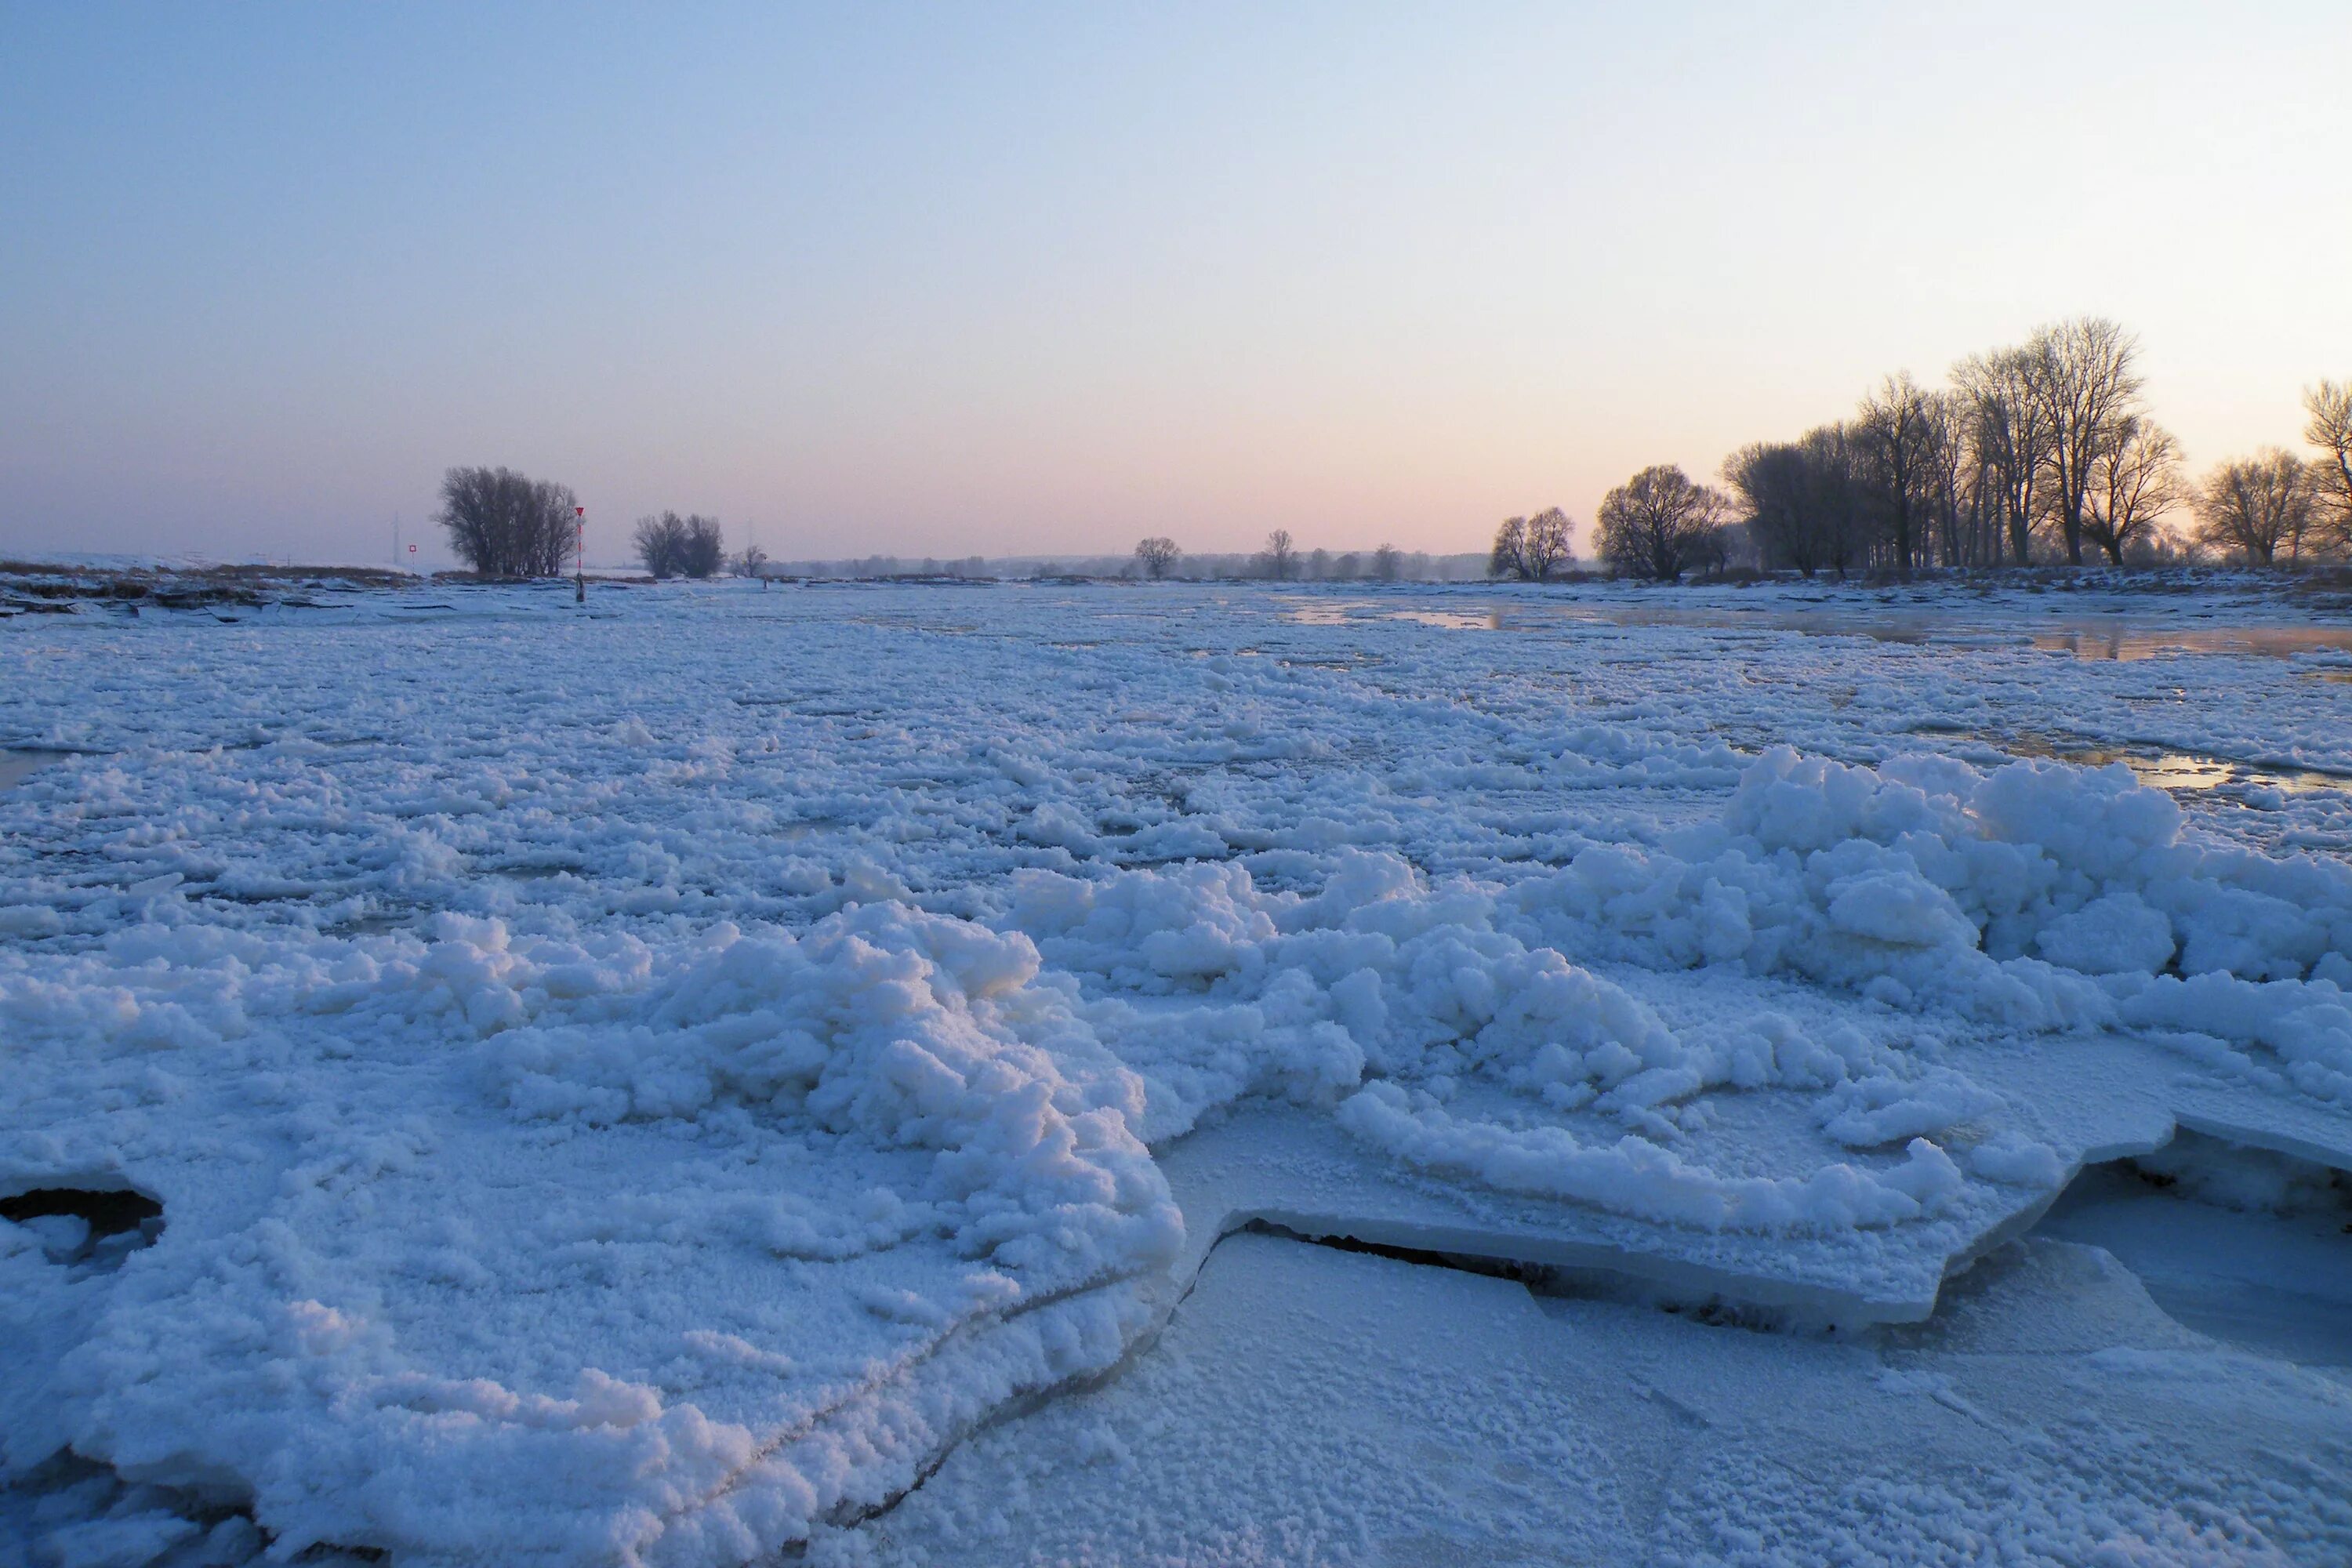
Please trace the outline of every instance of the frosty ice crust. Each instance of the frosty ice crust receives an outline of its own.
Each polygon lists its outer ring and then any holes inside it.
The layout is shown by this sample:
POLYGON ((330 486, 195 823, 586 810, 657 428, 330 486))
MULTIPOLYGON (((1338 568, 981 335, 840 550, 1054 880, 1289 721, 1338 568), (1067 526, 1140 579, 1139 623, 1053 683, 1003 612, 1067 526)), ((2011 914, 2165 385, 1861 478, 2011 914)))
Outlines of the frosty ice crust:
MULTIPOLYGON (((2184 834, 2178 807, 2122 773, 1906 757, 1865 769, 1780 750, 1751 763, 1669 742, 1681 779, 1737 778, 1729 798, 1635 845, 1585 843, 1557 867, 1432 875, 1391 849, 1350 849, 1339 817, 1311 813, 1258 862, 1032 871, 974 900, 959 889, 982 853, 958 841, 843 879, 791 855, 724 924, 608 910, 567 887, 554 910, 439 915, 415 931, 340 936, 197 917, 180 884, 126 883, 142 921, 110 940, 9 948, 0 962, 10 1055, 0 1182, 130 1181, 167 1205, 168 1237, 105 1277, 58 1267, 36 1240, 7 1253, 0 1309, 29 1369, 0 1384, 12 1468, 68 1445, 128 1474, 251 1504, 279 1541, 390 1546, 409 1561, 738 1561, 890 1501, 975 1422, 1113 1368, 1157 1329, 1219 1230, 1253 1219, 1394 1244, 1596 1268, 1841 1323, 1924 1316, 1947 1269, 2031 1218, 2078 1162, 2160 1144, 2173 1121, 2347 1165, 2346 871, 2184 834), (796 930, 759 921, 762 899, 843 905, 796 930)), ((448 829, 395 838, 382 886, 432 887, 463 869, 451 843, 477 816, 531 831, 513 779, 496 788, 415 781, 411 805, 448 829)), ((1238 719, 1223 752, 1310 765, 1328 742, 1238 719)), ((334 774, 290 747, 257 761, 259 791, 289 804, 334 774)), ((1017 819, 1020 841, 1068 847, 1103 816, 1050 799, 1017 819)), ((667 760, 677 788, 744 766, 744 751, 698 741, 667 760)), ((10 930, 68 936, 92 904, 19 903, 10 930)), ((84 799, 135 799, 163 770, 99 764, 84 799)), ((1185 817, 1128 835, 1244 840, 1271 829, 1185 817)), ((617 777, 652 732, 615 716, 598 763, 617 777)), ((1032 793, 1057 780, 1006 746, 990 773, 1032 793)), ((1186 667, 1243 691, 1274 677, 1186 667)))

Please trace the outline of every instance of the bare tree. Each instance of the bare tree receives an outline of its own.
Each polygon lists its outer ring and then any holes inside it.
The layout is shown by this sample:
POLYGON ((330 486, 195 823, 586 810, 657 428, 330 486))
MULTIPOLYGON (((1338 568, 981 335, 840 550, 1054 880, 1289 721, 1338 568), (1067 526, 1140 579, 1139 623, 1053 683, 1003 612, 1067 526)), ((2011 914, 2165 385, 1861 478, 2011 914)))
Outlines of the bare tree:
POLYGON ((748 543, 736 559, 735 570, 739 575, 765 579, 765 569, 770 558, 761 547, 755 543, 748 543))
POLYGON ((1818 427, 1805 437, 1811 492, 1809 503, 1819 535, 1819 549, 1828 565, 1841 577, 1866 562, 1874 530, 1869 512, 1864 459, 1849 426, 1841 424, 1818 427))
POLYGON ((632 541, 640 560, 650 575, 658 580, 679 574, 682 569, 686 521, 673 511, 641 518, 634 527, 632 541))
POLYGON ((1531 575, 1528 554, 1528 520, 1520 515, 1507 519, 1499 526, 1490 551, 1488 575, 1498 578, 1507 576, 1524 580, 1531 575))
POLYGON ((1286 529, 1276 529, 1269 533, 1260 558, 1267 575, 1277 581, 1287 581, 1295 573, 1296 552, 1291 533, 1286 529))
POLYGON ((574 496, 568 487, 547 481, 535 481, 509 468, 448 468, 442 486, 442 507, 434 519, 444 527, 454 552, 477 573, 488 576, 528 577, 562 575, 575 549, 574 496))
POLYGON ((1719 576, 1730 567, 1738 536, 1736 524, 1719 522, 1698 530, 1692 535, 1686 557, 1686 567, 1702 577, 1719 576))
POLYGON ((1932 467, 1937 438, 1930 399, 1907 373, 1885 378, 1880 387, 1864 399, 1851 429, 1864 460, 1873 499, 1884 523, 1896 569, 1908 573, 1917 557, 1917 527, 1932 467))
POLYGON ((1597 549, 1601 557, 1619 572, 1665 581, 1676 580, 1686 568, 1703 534, 1721 525, 1729 510, 1727 500, 1717 491, 1692 482, 1676 466, 1664 465, 1648 468, 1607 495, 1597 515, 1597 549))
POLYGON ((1754 443, 1732 454, 1723 464, 1722 476, 1738 498, 1746 524, 1767 566, 1790 567, 1811 578, 1823 563, 1815 553, 1813 531, 1808 527, 1806 455, 1801 446, 1787 443, 1754 443))
POLYGON ((1371 574, 1377 581, 1394 582, 1401 576, 1403 553, 1391 544, 1383 543, 1375 550, 1371 574))
POLYGON ((2051 501, 2070 563, 2082 564, 2083 518, 2095 469, 2103 455, 2119 439, 2128 418, 2138 413, 2142 381, 2137 371, 2137 342, 2116 323, 2105 318, 2084 317, 2040 329, 2028 344, 2033 388, 2048 426, 2048 467, 2052 488, 2051 501))
POLYGON ((2161 519, 2179 503, 2177 442, 2169 433, 2145 416, 2130 416, 2095 461, 2083 521, 2083 533, 2105 552, 2113 565, 2123 565, 2126 552, 2152 541, 2161 519))
POLYGON ((698 579, 709 579, 720 570, 725 559, 723 534, 719 521, 715 517, 694 513, 685 520, 679 568, 688 576, 698 579))
POLYGON ((1974 481, 1980 470, 1970 437, 1970 411, 1967 400, 1956 392, 1943 391, 1927 395, 1927 426, 1923 441, 1924 462, 1921 492, 1926 511, 1919 555, 1949 569, 1980 563, 1982 496, 1974 481))
POLYGON ((1796 443, 1758 443, 1735 453, 1725 464, 1724 476, 1738 496, 1737 510, 1761 564, 1769 569, 1794 569, 1808 578, 1827 568, 1842 575, 1866 557, 1873 529, 1865 503, 1867 488, 1858 446, 1843 425, 1815 428, 1796 443))
POLYGON ((1181 555, 1181 550, 1171 539, 1162 536, 1154 536, 1140 540, 1135 548, 1134 555, 1148 578, 1154 580, 1163 580, 1171 573, 1181 555))
POLYGON ((2004 501, 2002 478, 1998 454, 1983 437, 1984 430, 1975 401, 1963 388, 1946 395, 1946 454, 1942 459, 1951 466, 1955 493, 1955 526, 1959 540, 1957 557, 1948 563, 1964 566, 2000 565, 2004 552, 2004 501))
POLYGON ((683 518, 672 510, 639 520, 633 532, 633 544, 648 573, 657 579, 679 574, 699 579, 709 578, 720 570, 726 560, 722 531, 719 519, 696 513, 683 518))
POLYGON ((1526 528, 1526 560, 1528 574, 1537 581, 1548 580, 1554 572, 1564 569, 1574 560, 1570 542, 1571 521, 1561 509, 1552 506, 1528 519, 1526 528))
POLYGON ((2305 440, 2321 450, 2322 458, 2313 466, 2326 542, 2338 551, 2352 552, 2352 384, 2323 380, 2305 393, 2304 403, 2310 418, 2304 434, 2305 440))
POLYGON ((1971 439, 1991 490, 1996 540, 2005 537, 2014 564, 2030 563, 2032 533, 2044 511, 2043 480, 2051 458, 2051 429, 2045 400, 2039 395, 2035 354, 2029 347, 1969 358, 1955 367, 1952 379, 1972 412, 1971 439))
POLYGON ((2272 564, 2284 545, 2291 561, 2297 559, 2314 514, 2314 488, 2309 466, 2291 453, 2273 447, 2248 458, 2223 463, 2207 477, 2195 500, 2201 541, 2212 547, 2235 553, 2252 563, 2272 564))

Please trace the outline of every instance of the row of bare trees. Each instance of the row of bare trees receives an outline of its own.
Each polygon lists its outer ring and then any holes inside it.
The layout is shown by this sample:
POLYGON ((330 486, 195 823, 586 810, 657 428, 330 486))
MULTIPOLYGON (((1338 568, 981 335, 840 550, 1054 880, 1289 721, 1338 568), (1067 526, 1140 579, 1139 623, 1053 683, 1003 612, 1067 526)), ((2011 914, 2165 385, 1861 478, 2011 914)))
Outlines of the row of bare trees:
POLYGON ((1565 512, 1556 505, 1528 517, 1516 516, 1507 519, 1499 528, 1490 551, 1489 575, 1541 582, 1573 567, 1574 558, 1570 542, 1571 522, 1565 512))
POLYGON ((683 518, 672 510, 639 519, 633 532, 633 544, 646 571, 657 580, 680 575, 697 579, 707 579, 719 571, 726 560, 721 525, 717 518, 697 513, 683 518))
POLYGON ((2203 544, 2249 561, 2269 563, 2352 556, 2352 384, 2324 380, 2305 394, 2305 440, 2321 454, 2311 461, 2278 447, 2218 465, 2192 498, 2203 544))
MULTIPOLYGON (((579 540, 577 498, 568 486, 531 479, 504 467, 448 468, 441 489, 441 507, 434 518, 446 531, 453 552, 471 570, 485 576, 528 578, 562 575, 573 562, 579 540)), ((706 579, 719 571, 726 561, 721 527, 717 518, 666 512, 639 520, 632 542, 648 572, 656 578, 682 575, 706 579)), ((766 557, 754 547, 742 558, 746 574, 757 574, 766 557)))
MULTIPOLYGON (((1356 580, 1395 581, 1404 574, 1405 552, 1390 544, 1382 544, 1367 557, 1352 552, 1337 556, 1320 548, 1302 554, 1287 529, 1276 529, 1268 534, 1265 546, 1248 562, 1249 574, 1276 581, 1290 581, 1303 576, 1317 580, 1356 580)), ((1175 575, 1185 553, 1171 538, 1152 535, 1139 542, 1133 552, 1135 567, 1146 578, 1156 581, 1175 575)))
POLYGON ((577 534, 576 496, 568 486, 530 479, 507 468, 473 467, 446 469, 441 489, 441 507, 432 519, 445 530, 454 554, 472 571, 488 577, 533 577, 560 575, 573 557, 577 534))
MULTIPOLYGON (((1664 465, 1650 467, 1607 494, 1596 515, 1594 547, 1602 563, 1616 574, 1674 581, 1686 573, 1717 573, 1726 568, 1734 553, 1730 499, 1712 488, 1693 482, 1678 467, 1664 465)), ((1529 517, 1510 517, 1497 529, 1487 567, 1490 575, 1539 583, 1576 566, 1570 539, 1573 523, 1556 506, 1529 517)))
POLYGON ((2352 552, 2351 390, 2329 381, 2306 393, 2307 438, 2324 453, 2315 464, 2278 449, 2221 464, 2193 487, 2183 476, 2181 447, 2147 407, 2137 341, 2113 321, 2088 316, 2045 326, 2019 344, 1960 361, 1944 389, 1921 388, 1907 373, 1885 378, 1844 421, 1818 427, 1793 441, 1754 443, 1727 458, 1723 470, 1761 565, 1803 572, 1995 566, 2056 558, 2079 565, 2092 551, 2114 563, 2179 557, 2197 549, 2262 563, 2352 552), (2186 511, 2195 527, 2177 533, 2169 520, 2186 511))

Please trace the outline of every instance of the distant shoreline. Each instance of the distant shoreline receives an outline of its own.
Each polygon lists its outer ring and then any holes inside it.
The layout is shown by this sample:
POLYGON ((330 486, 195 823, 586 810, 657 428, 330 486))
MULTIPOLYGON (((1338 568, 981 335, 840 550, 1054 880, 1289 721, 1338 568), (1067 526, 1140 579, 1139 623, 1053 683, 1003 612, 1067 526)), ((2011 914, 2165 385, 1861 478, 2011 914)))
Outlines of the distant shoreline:
MULTIPOLYGON (((1099 585, 1150 589, 1165 584, 1286 590, 1507 592, 1538 595, 1596 586, 1653 594, 1763 587, 1980 593, 2000 590, 2167 595, 2236 587, 2344 602, 2326 607, 2352 609, 2352 566, 2333 563, 2261 567, 2235 564, 2170 563, 2146 567, 2042 565, 1999 568, 1927 568, 1906 574, 1767 573, 1748 569, 1659 584, 1574 569, 1540 583, 1498 578, 1271 578, 1243 575, 1173 575, 1158 583, 1106 572, 889 572, 875 574, 772 570, 760 575, 768 584, 873 584, 950 586, 1099 585)), ((0 616, 90 601, 178 608, 216 604, 262 604, 306 588, 346 593, 572 584, 573 578, 487 578, 467 571, 400 572, 380 566, 256 563, 99 564, 84 560, 0 559, 0 616)), ((606 587, 652 587, 657 580, 639 571, 590 568, 586 581, 606 587)), ((708 584, 751 584, 754 578, 731 574, 698 580, 708 584)))

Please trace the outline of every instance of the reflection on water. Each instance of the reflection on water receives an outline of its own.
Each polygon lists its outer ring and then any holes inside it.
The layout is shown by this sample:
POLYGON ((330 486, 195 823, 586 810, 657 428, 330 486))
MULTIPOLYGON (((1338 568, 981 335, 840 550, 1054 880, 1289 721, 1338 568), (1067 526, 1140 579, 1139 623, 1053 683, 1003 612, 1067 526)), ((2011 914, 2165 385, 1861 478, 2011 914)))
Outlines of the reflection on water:
POLYGON ((2174 654, 2246 654, 2282 658, 2319 651, 2352 650, 2352 628, 2326 627, 2250 626, 2175 628, 2151 632, 2118 621, 2075 625, 2033 635, 2033 646, 2046 651, 2062 651, 2090 658, 2131 661, 2174 654))
MULTIPOLYGON (((1283 595, 1281 601, 1285 605, 1288 618, 1297 624, 1314 626, 1337 626, 1359 619, 1380 618, 1377 607, 1369 601, 1296 597, 1283 595)), ((1221 606, 1227 601, 1218 600, 1221 606)))
POLYGON ((1505 622, 1500 605, 1467 611, 1421 606, 1399 608, 1360 599, 1339 599, 1279 595, 1286 618, 1298 625, 1336 626, 1362 621, 1404 621, 1447 629, 1499 629, 1505 622))
POLYGON ((2188 752, 2141 752, 2073 743, 2062 738, 2022 736, 2007 742, 2000 749, 2015 756, 2051 758, 2086 767, 2103 767, 2118 762, 2128 767, 2142 784, 2171 791, 2203 792, 2234 784, 2301 795, 2322 790, 2352 791, 2352 780, 2315 771, 2273 769, 2188 752))
POLYGON ((1391 617, 1438 627, 1455 629, 1501 629, 1504 624, 1502 613, 1499 609, 1481 613, 1415 609, 1393 612, 1391 617))

